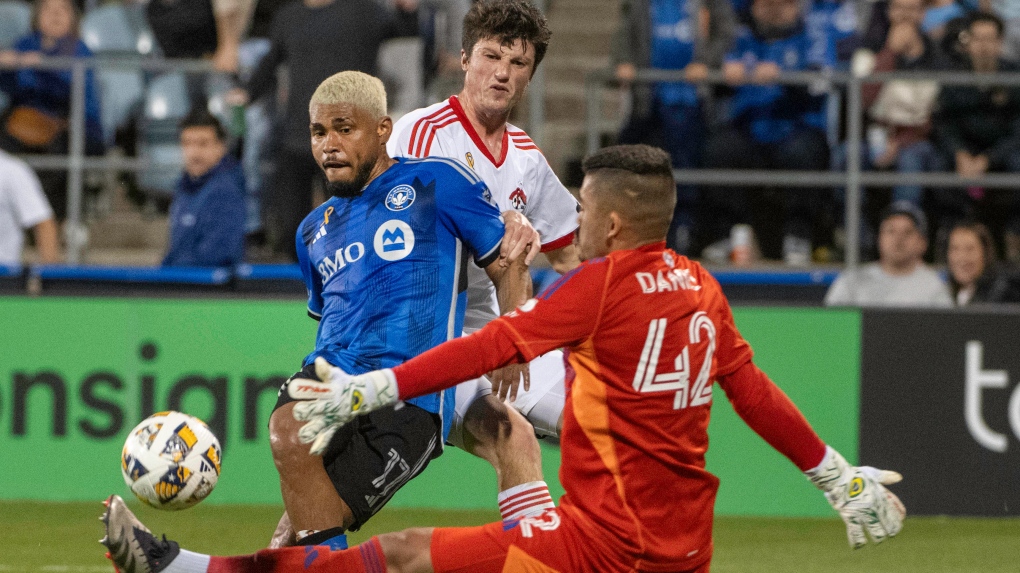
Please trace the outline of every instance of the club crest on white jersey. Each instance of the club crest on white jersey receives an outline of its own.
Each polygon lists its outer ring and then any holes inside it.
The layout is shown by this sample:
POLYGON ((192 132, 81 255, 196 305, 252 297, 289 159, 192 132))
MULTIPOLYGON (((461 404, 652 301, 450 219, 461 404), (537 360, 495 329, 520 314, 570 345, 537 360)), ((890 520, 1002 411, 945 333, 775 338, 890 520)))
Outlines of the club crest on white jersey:
POLYGON ((527 205, 528 197, 520 185, 509 195, 509 199, 514 209, 518 211, 523 211, 527 205))

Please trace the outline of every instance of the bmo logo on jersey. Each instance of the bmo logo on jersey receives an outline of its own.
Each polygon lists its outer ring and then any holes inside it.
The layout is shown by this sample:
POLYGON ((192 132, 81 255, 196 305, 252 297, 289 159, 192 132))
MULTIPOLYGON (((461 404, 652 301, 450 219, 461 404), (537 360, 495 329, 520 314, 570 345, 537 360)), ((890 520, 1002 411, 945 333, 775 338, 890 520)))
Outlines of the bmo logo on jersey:
POLYGON ((358 261, 363 258, 365 251, 364 245, 360 242, 355 242, 350 245, 337 249, 332 257, 328 255, 316 265, 323 285, 339 270, 350 264, 358 261))
POLYGON ((375 253, 384 260, 392 262, 400 260, 408 256, 414 248, 415 238, 413 231, 408 224, 400 220, 389 220, 382 224, 375 233, 374 242, 375 253))

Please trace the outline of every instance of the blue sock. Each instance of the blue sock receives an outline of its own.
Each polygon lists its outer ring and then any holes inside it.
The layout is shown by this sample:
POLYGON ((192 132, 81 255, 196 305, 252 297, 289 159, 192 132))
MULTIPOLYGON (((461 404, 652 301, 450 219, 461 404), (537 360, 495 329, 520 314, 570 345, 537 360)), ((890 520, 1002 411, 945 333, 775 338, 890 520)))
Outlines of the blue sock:
POLYGON ((330 547, 333 551, 338 550, 348 549, 348 542, 346 534, 341 534, 327 539, 319 544, 330 547))
POLYGON ((319 531, 301 538, 296 544, 306 546, 327 546, 334 550, 348 549, 347 537, 342 528, 336 527, 319 531))

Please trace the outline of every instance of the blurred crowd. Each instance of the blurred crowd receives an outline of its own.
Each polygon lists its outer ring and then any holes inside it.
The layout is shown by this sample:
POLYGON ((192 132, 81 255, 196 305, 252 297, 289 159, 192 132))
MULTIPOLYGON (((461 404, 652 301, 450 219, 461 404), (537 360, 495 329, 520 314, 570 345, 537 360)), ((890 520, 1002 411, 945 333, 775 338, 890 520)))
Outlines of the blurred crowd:
MULTIPOLYGON (((47 56, 86 57, 93 55, 205 59, 218 74, 90 69, 85 78, 85 152, 95 155, 114 147, 185 166, 171 173, 142 172, 135 183, 144 199, 169 205, 171 232, 165 264, 215 265, 293 259, 295 227, 316 199, 321 177, 308 152, 307 101, 317 82, 337 71, 355 69, 385 78, 394 116, 452 94, 460 84, 460 23, 472 0, 156 0, 106 3, 69 0, 0 0, 0 171, 6 194, 17 180, 37 207, 4 215, 41 247, 66 215, 66 173, 60 170, 32 172, 13 155, 31 153, 68 154, 71 71, 34 66, 47 56), (208 218, 211 204, 221 216, 208 218)), ((782 85, 775 80, 785 71, 850 70, 860 75, 899 70, 993 72, 1020 71, 1020 0, 620 0, 620 25, 612 46, 612 66, 627 95, 627 115, 617 138, 620 143, 651 143, 669 150, 676 168, 842 170, 847 166, 845 93, 826 85, 782 85), (681 70, 685 81, 651 83, 636 81, 639 70, 681 70), (725 84, 704 83, 710 72, 721 72, 725 84)), ((1020 86, 940 86, 934 80, 864 83, 864 168, 904 173, 945 172, 967 177, 1020 172, 1020 86)), ((882 228, 905 217, 916 234, 911 261, 948 263, 951 281, 938 299, 948 303, 1018 297, 1009 269, 1020 261, 1020 193, 1012 189, 899 187, 866 189, 862 233, 863 257, 893 276, 882 228)), ((840 261, 845 254, 844 189, 768 186, 681 186, 669 241, 680 252, 715 263, 752 264, 764 258, 793 266, 840 261)), ((38 251, 52 261, 58 257, 48 246, 38 251)))
MULTIPOLYGON (((0 0, 0 149, 9 153, 0 164, 5 175, 10 163, 28 169, 14 154, 69 154, 72 70, 39 65, 45 58, 101 56, 206 60, 216 73, 102 68, 85 72, 85 154, 102 155, 114 146, 130 155, 145 155, 154 165, 129 181, 139 200, 170 210, 170 249, 163 264, 219 265, 239 263, 243 259, 284 262, 294 259, 294 233, 298 223, 311 208, 322 179, 308 151, 307 102, 319 81, 341 70, 358 70, 382 77, 387 83, 392 114, 399 115, 423 105, 427 99, 450 96, 459 84, 461 22, 471 0, 150 0, 142 2, 82 2, 74 0, 0 0), (208 186, 216 187, 216 206, 222 207, 224 184, 238 201, 209 224, 222 227, 227 219, 242 221, 232 232, 242 232, 240 248, 214 228, 201 242, 220 246, 219 251, 181 255, 181 248, 202 236, 208 186), (202 132, 202 146, 186 135, 202 132), (218 177, 222 169, 240 176, 218 177)), ((40 169, 30 175, 42 190, 50 218, 59 225, 67 217, 67 169, 40 169)), ((17 229, 35 229, 34 217, 19 217, 17 229)), ((20 251, 0 263, 18 263, 20 251)))
MULTIPOLYGON (((841 70, 865 76, 873 72, 916 70, 928 71, 1013 72, 1020 69, 1012 58, 1020 56, 1020 2, 979 0, 671 0, 625 0, 613 55, 617 79, 631 89, 631 113, 618 139, 654 143, 669 150, 677 168, 817 170, 846 169, 845 95, 836 90, 774 83, 783 71, 841 70), (643 84, 632 82, 639 68, 680 70, 689 82, 643 84), (696 83, 712 70, 721 70, 727 84, 718 87, 696 83)), ((892 81, 863 84, 865 143, 861 159, 865 169, 905 172, 955 172, 964 177, 1020 172, 1020 91, 1017 86, 939 86, 935 81, 892 81)), ((846 232, 842 227, 845 197, 843 189, 681 186, 670 241, 677 250, 710 260, 749 263, 758 255, 794 266, 840 260, 846 232), (751 247, 742 245, 751 229, 751 247)), ((883 207, 901 200, 916 206, 932 220, 930 257, 944 261, 950 231, 959 221, 981 221, 991 230, 995 251, 1011 263, 1020 262, 1020 193, 976 187, 927 189, 916 185, 902 185, 889 189, 868 189, 865 197, 864 258, 878 257, 878 224, 883 207)))

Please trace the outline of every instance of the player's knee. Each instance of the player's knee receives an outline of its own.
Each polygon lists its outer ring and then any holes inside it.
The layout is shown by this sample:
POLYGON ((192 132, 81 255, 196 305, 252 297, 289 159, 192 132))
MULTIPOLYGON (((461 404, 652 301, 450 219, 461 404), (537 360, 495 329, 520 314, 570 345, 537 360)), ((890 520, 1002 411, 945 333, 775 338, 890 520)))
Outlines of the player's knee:
POLYGON ((536 439, 533 425, 527 420, 525 416, 513 408, 507 408, 510 431, 503 439, 504 442, 508 442, 513 450, 524 452, 531 450, 538 451, 539 447, 536 439))
POLYGON ((433 528, 414 528, 397 532, 389 533, 378 536, 386 561, 388 573, 415 573, 432 571, 431 560, 431 544, 433 528))
POLYGON ((509 436, 513 429, 509 408, 492 395, 486 395, 476 400, 465 413, 464 420, 464 428, 474 444, 479 447, 488 448, 494 447, 509 436))
POLYGON ((293 403, 282 406, 274 411, 270 419, 269 428, 270 444, 274 462, 278 469, 291 467, 309 459, 309 445, 301 443, 298 437, 299 422, 292 417, 293 403))

